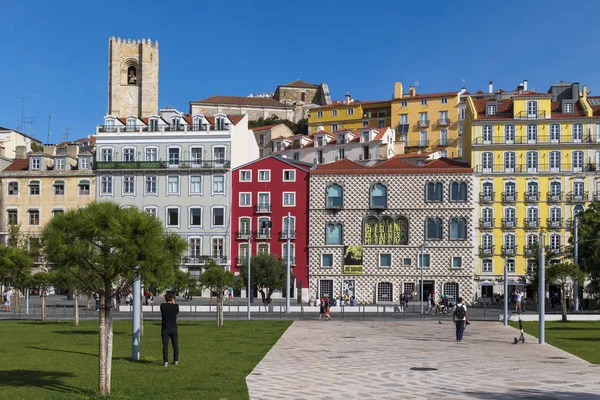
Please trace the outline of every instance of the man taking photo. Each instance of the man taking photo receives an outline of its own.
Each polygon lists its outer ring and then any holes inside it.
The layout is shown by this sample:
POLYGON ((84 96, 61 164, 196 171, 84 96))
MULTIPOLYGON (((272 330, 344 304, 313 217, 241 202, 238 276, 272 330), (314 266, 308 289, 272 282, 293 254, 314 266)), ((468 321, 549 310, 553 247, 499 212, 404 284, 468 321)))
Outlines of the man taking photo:
POLYGON ((163 347, 163 359, 164 367, 168 367, 168 354, 169 338, 172 343, 174 356, 173 361, 174 365, 178 365, 178 340, 177 317, 179 310, 179 306, 175 302, 175 296, 172 294, 167 294, 165 297, 166 302, 161 304, 160 308, 162 319, 162 326, 161 331, 163 347))

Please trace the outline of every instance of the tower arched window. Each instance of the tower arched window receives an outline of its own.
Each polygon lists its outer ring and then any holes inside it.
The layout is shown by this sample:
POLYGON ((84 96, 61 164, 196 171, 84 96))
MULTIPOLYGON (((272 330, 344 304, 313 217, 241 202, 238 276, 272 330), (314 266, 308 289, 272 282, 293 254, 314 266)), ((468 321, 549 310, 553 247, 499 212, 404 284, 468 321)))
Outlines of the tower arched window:
POLYGON ((428 182, 426 188, 426 200, 432 202, 441 202, 443 198, 443 188, 442 183, 438 182, 428 182))
POLYGON ((376 184, 372 186, 371 190, 370 197, 371 208, 379 208, 379 209, 387 207, 387 188, 384 184, 380 183, 376 183, 376 184))
POLYGON ((127 70, 127 83, 132 85, 136 85, 137 83, 137 70, 135 66, 129 66, 127 70))

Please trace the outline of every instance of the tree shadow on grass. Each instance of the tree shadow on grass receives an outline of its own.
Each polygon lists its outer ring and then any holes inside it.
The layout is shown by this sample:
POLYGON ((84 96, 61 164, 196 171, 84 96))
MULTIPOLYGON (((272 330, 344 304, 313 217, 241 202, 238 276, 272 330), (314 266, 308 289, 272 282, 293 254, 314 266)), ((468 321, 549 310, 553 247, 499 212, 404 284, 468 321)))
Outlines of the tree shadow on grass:
POLYGON ((586 330, 599 331, 600 333, 600 326, 596 327, 581 327, 574 325, 576 326, 552 327, 546 327, 546 330, 560 331, 564 330, 566 331, 579 330, 586 330))
POLYGON ((587 341, 596 342, 600 341, 600 337, 577 337, 573 338, 567 338, 568 340, 579 341, 587 341))
POLYGON ((24 386, 33 386, 52 391, 58 392, 83 393, 82 389, 63 383, 64 378, 74 377, 75 375, 69 372, 44 371, 28 370, 0 370, 0 387, 7 386, 19 387, 24 386))
MULTIPOLYGON (((60 331, 53 331, 52 333, 62 334, 77 335, 98 335, 98 330, 62 330, 60 331)), ((113 331, 114 336, 119 335, 123 335, 126 333, 119 331, 113 331)))
POLYGON ((89 353, 70 350, 56 349, 47 348, 31 346, 25 346, 25 348, 37 350, 40 350, 54 352, 58 352, 74 354, 90 356, 98 358, 98 354, 89 353))

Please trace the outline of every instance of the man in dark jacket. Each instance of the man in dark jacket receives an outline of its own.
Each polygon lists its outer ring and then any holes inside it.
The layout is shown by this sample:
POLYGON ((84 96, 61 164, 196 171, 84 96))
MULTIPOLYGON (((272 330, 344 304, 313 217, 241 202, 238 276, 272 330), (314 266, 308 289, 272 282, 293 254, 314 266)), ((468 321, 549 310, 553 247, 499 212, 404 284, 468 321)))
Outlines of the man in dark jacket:
POLYGON ((165 296, 166 302, 161 304, 160 308, 162 319, 162 327, 161 331, 163 347, 163 363, 166 368, 168 365, 168 353, 169 337, 172 343, 174 356, 173 363, 178 366, 178 340, 177 317, 179 310, 179 306, 175 302, 175 298, 173 294, 168 294, 165 296))

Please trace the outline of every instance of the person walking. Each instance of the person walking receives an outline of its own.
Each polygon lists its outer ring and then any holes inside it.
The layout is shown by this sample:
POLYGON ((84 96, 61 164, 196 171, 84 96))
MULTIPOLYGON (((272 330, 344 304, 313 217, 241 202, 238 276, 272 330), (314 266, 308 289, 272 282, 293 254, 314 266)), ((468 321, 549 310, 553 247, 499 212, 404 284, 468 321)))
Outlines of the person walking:
POLYGON ((168 367, 168 353, 169 339, 171 340, 173 351, 173 364, 178 365, 178 357, 179 353, 178 346, 178 339, 177 316, 179 312, 179 305, 175 303, 175 296, 169 293, 165 297, 166 302, 161 304, 160 306, 162 322, 161 332, 163 348, 163 359, 164 367, 168 367))
POLYGON ((516 290, 515 293, 515 311, 517 312, 521 312, 521 304, 523 296, 523 294, 518 290, 516 290))
POLYGON ((4 294, 4 298, 5 302, 4 303, 5 311, 9 312, 12 310, 10 309, 11 303, 12 291, 10 287, 7 287, 4 294))
POLYGON ((456 326, 456 338, 457 342, 461 342, 463 338, 463 334, 467 323, 468 325, 468 313, 467 308, 463 301, 462 297, 457 297, 457 303, 453 310, 453 321, 456 326))
POLYGON ((331 303, 328 297, 326 297, 323 299, 324 307, 324 311, 326 318, 327 321, 331 320, 330 311, 331 303))
POLYGON ((325 297, 323 297, 322 300, 319 300, 319 319, 322 319, 323 315, 325 315, 325 297))

